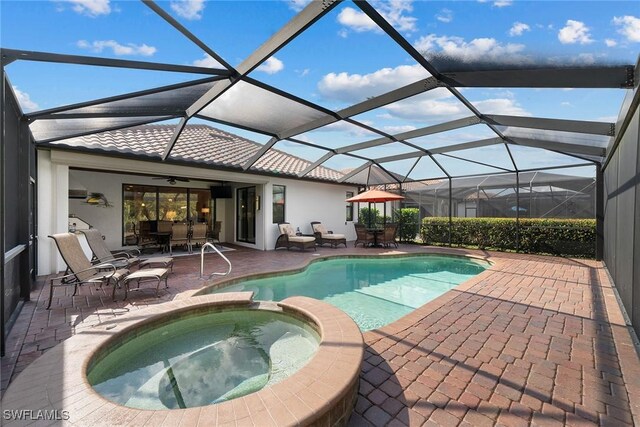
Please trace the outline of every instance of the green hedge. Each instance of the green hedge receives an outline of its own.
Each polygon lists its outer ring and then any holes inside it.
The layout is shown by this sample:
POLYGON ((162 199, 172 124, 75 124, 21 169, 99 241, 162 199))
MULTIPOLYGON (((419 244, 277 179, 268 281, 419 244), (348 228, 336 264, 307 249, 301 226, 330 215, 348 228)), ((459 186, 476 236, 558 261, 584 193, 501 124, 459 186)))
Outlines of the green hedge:
MULTIPOLYGON (((595 220, 589 219, 524 219, 520 220, 520 232, 519 251, 527 253, 546 253, 576 257, 595 257, 596 227, 595 220)), ((458 246, 476 246, 482 249, 516 250, 516 218, 452 218, 451 244, 458 246)), ((429 217, 423 219, 420 232, 423 243, 428 244, 447 244, 449 240, 449 217, 443 217, 437 218, 429 217)))

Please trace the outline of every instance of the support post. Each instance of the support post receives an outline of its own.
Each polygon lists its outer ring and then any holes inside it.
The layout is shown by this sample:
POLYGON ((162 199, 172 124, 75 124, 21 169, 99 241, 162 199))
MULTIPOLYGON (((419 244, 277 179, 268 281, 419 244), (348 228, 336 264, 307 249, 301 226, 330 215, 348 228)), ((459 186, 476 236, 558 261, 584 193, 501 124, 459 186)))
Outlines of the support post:
POLYGON ((519 252, 520 246, 520 223, 519 219, 520 213, 519 186, 519 172, 516 172, 516 252, 519 252))
POLYGON ((449 177, 449 210, 448 208, 449 214, 449 247, 453 246, 452 245, 452 210, 453 203, 452 202, 452 179, 453 178, 449 177))
POLYGON ((596 164, 596 213, 596 260, 601 261, 604 256, 604 179, 603 181, 604 176, 600 165, 596 164))

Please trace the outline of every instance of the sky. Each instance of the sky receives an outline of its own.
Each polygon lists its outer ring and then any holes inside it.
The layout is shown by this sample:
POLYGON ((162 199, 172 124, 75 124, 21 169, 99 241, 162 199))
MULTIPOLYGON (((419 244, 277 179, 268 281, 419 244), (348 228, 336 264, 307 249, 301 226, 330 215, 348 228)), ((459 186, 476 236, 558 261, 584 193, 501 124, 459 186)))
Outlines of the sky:
MULTIPOLYGON (((462 62, 488 61, 493 63, 558 65, 635 64, 640 50, 640 2, 634 1, 434 1, 391 0, 371 3, 413 46, 436 64, 449 57, 462 62)), ((335 111, 430 76, 427 72, 352 3, 346 0, 250 74, 253 78, 335 111)), ((139 1, 82 0, 24 1, 0 0, 0 45, 5 48, 215 67, 220 65, 139 1)), ((24 111, 29 112, 203 77, 199 75, 17 61, 5 68, 24 111)), ((307 4, 306 0, 282 1, 229 1, 177 0, 156 2, 234 67, 240 63, 307 4)), ((618 89, 593 90, 492 88, 488 89, 459 89, 482 113, 615 122, 626 91, 618 89)), ((365 124, 373 124, 392 134, 472 115, 446 89, 437 89, 354 117, 365 124)), ((376 138, 363 129, 341 122, 324 131, 307 132, 297 138, 332 148, 376 138)), ((495 136, 484 126, 475 126, 411 142, 426 148, 495 136)), ((580 161, 548 152, 520 149, 513 156, 522 159, 522 167, 580 161)), ((499 167, 510 163, 505 148, 497 146, 470 153, 499 167)), ((283 141, 275 147, 314 161, 325 153, 283 141)), ((379 157, 407 152, 407 148, 397 143, 364 152, 379 157)), ((338 155, 325 165, 338 168, 355 167, 362 163, 338 155)), ((457 172, 482 173, 492 169, 464 163, 449 166, 457 172)), ((262 143, 270 139, 266 136, 225 128, 262 143)), ((227 107, 240 114, 251 107, 230 103, 227 107)), ((409 169, 409 162, 391 166, 398 173, 409 169)))

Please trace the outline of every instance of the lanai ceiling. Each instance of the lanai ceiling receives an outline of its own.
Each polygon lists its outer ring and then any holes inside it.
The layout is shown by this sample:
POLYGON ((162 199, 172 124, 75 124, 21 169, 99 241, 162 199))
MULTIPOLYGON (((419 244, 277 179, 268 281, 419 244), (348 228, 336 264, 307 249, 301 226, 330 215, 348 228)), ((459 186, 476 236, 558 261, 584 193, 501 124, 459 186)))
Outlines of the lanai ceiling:
POLYGON ((156 14, 181 37, 195 45, 219 64, 217 68, 179 64, 157 63, 2 48, 2 68, 14 62, 41 62, 183 73, 194 77, 187 81, 24 114, 36 143, 43 146, 54 146, 70 138, 152 123, 175 122, 174 131, 162 150, 161 160, 168 161, 187 124, 202 121, 249 131, 266 137, 261 147, 238 168, 247 171, 272 150, 296 145, 310 153, 308 167, 298 172, 297 177, 305 177, 320 166, 331 167, 331 160, 348 157, 351 167, 342 173, 341 182, 352 182, 355 176, 367 177, 372 166, 387 173, 389 183, 393 183, 494 173, 522 172, 543 167, 530 168, 526 159, 542 151, 558 154, 547 168, 599 164, 605 160, 607 148, 616 136, 616 124, 609 122, 572 120, 488 113, 481 103, 472 103, 467 95, 472 88, 585 89, 597 91, 607 89, 633 89, 637 72, 633 64, 550 65, 546 63, 486 62, 464 62, 420 52, 385 16, 377 2, 355 1, 350 5, 368 16, 386 37, 421 67, 421 77, 413 82, 382 93, 373 93, 354 105, 333 109, 257 79, 254 71, 287 45, 295 42, 319 24, 341 2, 335 1, 313 1, 237 65, 233 66, 213 49, 208 40, 201 40, 155 1, 142 1, 152 13, 156 14), (393 132, 375 120, 382 107, 389 109, 407 100, 419 100, 437 91, 445 93, 456 102, 464 113, 423 127, 393 132), (314 142, 314 133, 332 130, 336 136, 331 142, 314 142), (464 139, 455 137, 461 130, 466 130, 464 139))

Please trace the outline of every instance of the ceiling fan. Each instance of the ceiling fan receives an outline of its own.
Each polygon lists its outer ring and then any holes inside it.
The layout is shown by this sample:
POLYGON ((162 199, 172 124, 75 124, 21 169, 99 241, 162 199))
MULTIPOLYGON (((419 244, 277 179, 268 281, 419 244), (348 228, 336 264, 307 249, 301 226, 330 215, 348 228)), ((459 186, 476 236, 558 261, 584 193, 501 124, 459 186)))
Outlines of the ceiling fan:
POLYGON ((187 178, 178 177, 170 176, 167 176, 163 177, 155 177, 152 179, 161 179, 165 180, 171 185, 175 185, 177 181, 183 182, 187 182, 191 181, 187 178))

